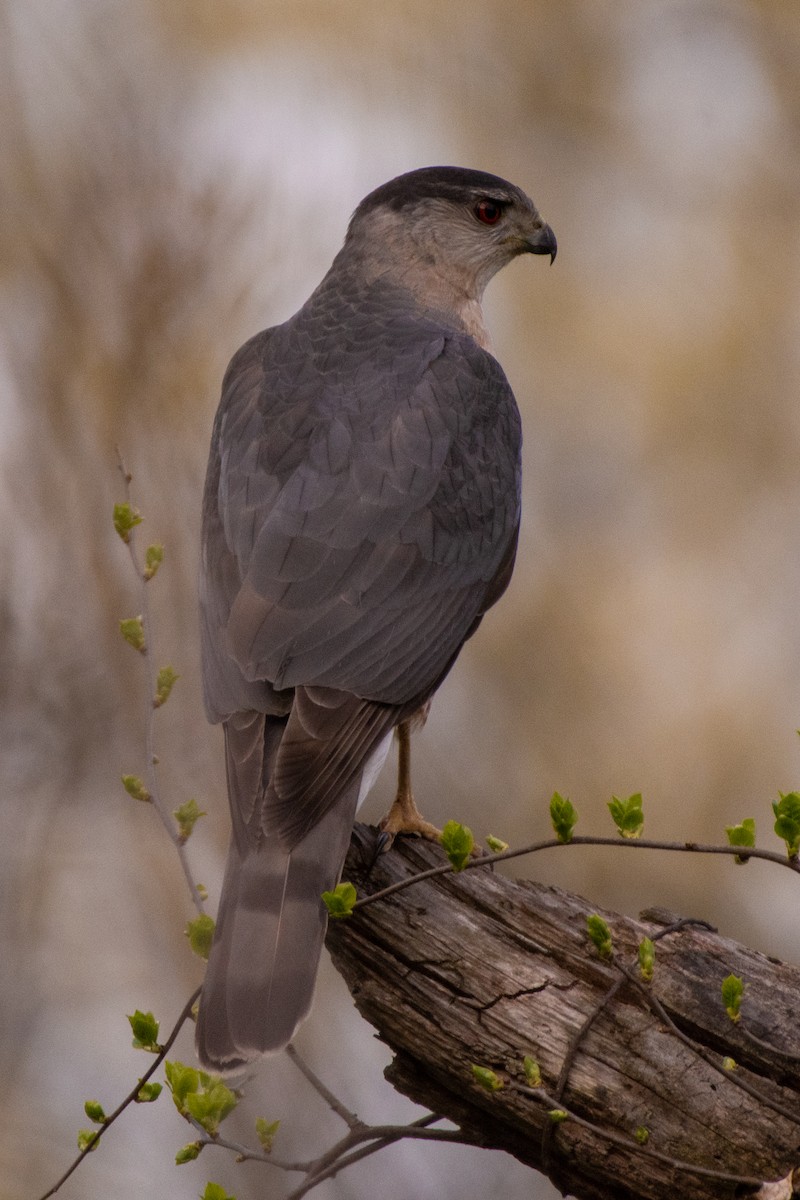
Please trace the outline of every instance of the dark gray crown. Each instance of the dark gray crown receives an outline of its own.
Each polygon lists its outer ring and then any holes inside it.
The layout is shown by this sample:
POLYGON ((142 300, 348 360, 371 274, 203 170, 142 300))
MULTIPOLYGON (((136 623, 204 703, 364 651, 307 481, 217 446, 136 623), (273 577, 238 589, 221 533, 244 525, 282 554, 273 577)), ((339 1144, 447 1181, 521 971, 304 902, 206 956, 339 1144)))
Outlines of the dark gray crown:
POLYGON ((398 210, 427 198, 442 198, 453 202, 466 204, 473 201, 478 192, 499 200, 509 200, 521 195, 520 190, 507 181, 492 174, 475 170, 450 166, 433 166, 415 170, 397 177, 380 186, 363 199, 354 213, 355 218, 376 207, 383 206, 398 210))

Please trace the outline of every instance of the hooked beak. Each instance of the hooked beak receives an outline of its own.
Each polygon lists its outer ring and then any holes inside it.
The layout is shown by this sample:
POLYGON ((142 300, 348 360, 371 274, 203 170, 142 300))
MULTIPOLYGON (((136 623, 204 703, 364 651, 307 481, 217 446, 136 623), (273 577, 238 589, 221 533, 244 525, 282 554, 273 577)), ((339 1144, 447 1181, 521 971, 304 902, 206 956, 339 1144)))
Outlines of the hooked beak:
POLYGON ((557 241, 554 233, 549 225, 543 224, 541 228, 536 231, 526 239, 525 251, 539 255, 550 254, 551 265, 556 257, 557 249, 557 241))

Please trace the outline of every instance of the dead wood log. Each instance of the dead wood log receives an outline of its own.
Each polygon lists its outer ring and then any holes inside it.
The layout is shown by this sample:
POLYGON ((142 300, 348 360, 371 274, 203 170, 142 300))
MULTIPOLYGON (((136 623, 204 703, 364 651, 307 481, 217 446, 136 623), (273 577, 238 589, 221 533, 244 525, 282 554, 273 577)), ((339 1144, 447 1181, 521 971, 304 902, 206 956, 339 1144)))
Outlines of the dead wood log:
MULTIPOLYGON (((758 1181, 785 1178, 800 1160, 800 971, 695 925, 671 929, 670 918, 654 911, 637 920, 599 910, 579 897, 539 883, 511 880, 483 866, 426 880, 358 909, 349 919, 330 922, 328 947, 360 1010, 395 1054, 386 1076, 405 1095, 454 1121, 470 1143, 504 1150, 547 1175, 563 1191, 585 1200, 711 1200, 758 1193, 758 1181), (721 981, 732 973, 748 984, 741 1022, 732 1023, 721 1000, 721 981), (587 937, 586 916, 599 911, 612 928, 613 960, 603 961, 587 937), (653 982, 642 984, 636 963, 639 943, 646 936, 657 941, 653 982), (471 1064, 492 1068, 506 1085, 492 1094, 475 1082, 471 1064), (524 1055, 531 1055, 541 1067, 543 1088, 525 1090, 524 1055), (560 1107, 572 1115, 557 1123, 547 1114, 560 1107)), ((363 897, 445 861, 441 848, 408 838, 375 860, 375 832, 366 826, 356 826, 344 874, 363 897)))

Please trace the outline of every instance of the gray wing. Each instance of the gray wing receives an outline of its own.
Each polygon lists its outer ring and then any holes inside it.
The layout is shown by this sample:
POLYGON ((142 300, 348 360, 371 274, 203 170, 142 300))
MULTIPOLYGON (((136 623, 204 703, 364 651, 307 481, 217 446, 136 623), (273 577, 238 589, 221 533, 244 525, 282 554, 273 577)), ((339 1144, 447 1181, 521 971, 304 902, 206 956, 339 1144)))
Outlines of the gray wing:
MULTIPOLYGON (((502 593, 513 567, 519 512, 519 420, 512 394, 498 364, 467 338, 424 327, 393 343, 385 332, 355 366, 347 345, 315 354, 313 337, 290 323, 243 346, 228 370, 215 426, 205 494, 201 591, 204 686, 209 717, 224 722, 233 833, 215 937, 204 984, 197 1029, 198 1052, 206 1064, 228 1070, 286 1042, 309 1008, 326 922, 320 894, 338 880, 363 776, 396 724, 428 699, 488 606, 502 593)), ((332 346, 330 330, 319 343, 332 346)))
MULTIPOLYGON (((206 583, 206 702, 217 720, 234 708, 268 706, 275 692, 303 685, 324 686, 384 704, 403 704, 435 687, 483 611, 498 596, 497 577, 510 575, 519 517, 520 417, 500 365, 466 336, 436 332, 417 344, 416 365, 387 374, 381 363, 365 360, 349 395, 335 374, 327 384, 306 373, 306 359, 283 361, 276 379, 268 338, 249 343, 227 380, 216 432, 218 471, 207 496, 207 525, 214 526, 216 576, 206 583), (270 694, 253 703, 266 680, 270 694)), ((410 353, 394 360, 414 364, 410 353)))

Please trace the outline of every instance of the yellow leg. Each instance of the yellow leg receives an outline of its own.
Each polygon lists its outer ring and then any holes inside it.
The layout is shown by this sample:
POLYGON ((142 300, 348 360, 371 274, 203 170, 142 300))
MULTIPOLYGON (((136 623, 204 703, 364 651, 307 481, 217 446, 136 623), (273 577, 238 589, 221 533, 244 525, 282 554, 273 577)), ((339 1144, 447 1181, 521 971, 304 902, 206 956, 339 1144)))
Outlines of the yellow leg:
POLYGON ((422 817, 415 803, 411 787, 410 746, 411 721, 404 721, 398 725, 395 732, 398 742, 398 784, 396 797, 388 813, 380 823, 380 829, 384 835, 383 849, 388 850, 397 834, 410 834, 427 838, 439 842, 441 835, 441 831, 422 817))

